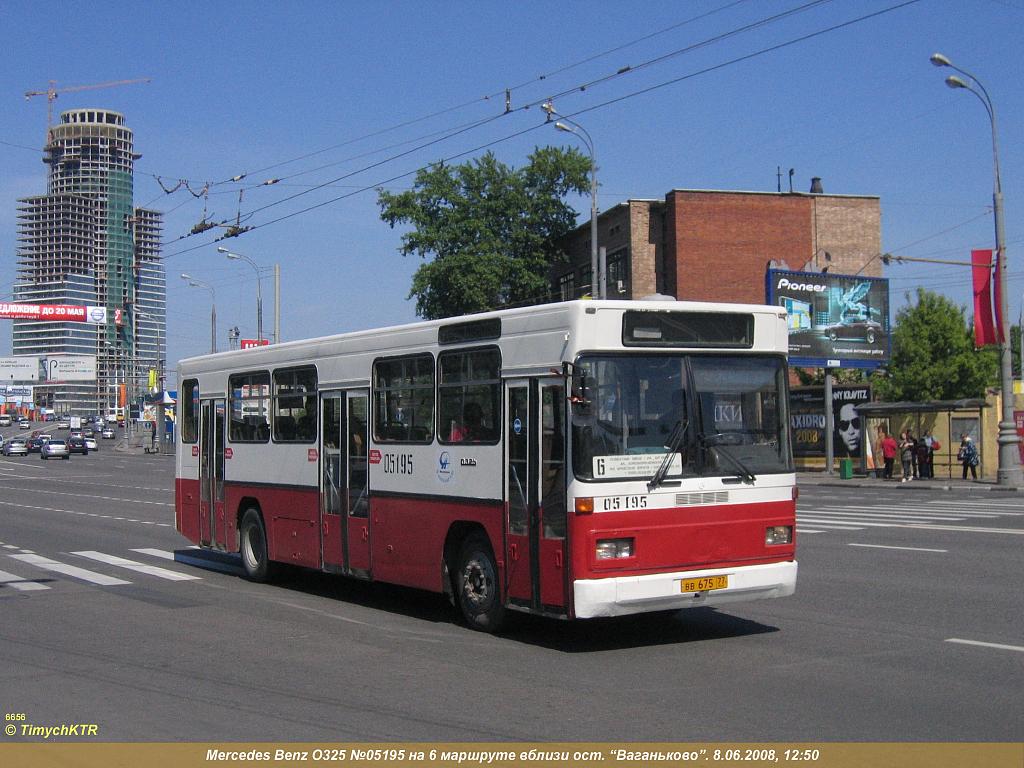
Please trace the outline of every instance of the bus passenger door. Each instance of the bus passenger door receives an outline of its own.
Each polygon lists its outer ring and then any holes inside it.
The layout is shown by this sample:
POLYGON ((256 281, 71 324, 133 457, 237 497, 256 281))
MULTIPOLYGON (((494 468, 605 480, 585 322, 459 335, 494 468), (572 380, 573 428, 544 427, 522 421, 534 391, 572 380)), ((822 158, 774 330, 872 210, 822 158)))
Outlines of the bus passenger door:
POLYGON ((320 414, 322 419, 320 434, 320 505, 321 561, 323 568, 330 571, 343 571, 345 566, 344 551, 347 538, 347 516, 343 507, 343 496, 345 492, 343 453, 342 448, 343 443, 345 399, 344 393, 332 392, 321 394, 320 414))
POLYGON ((538 535, 538 560, 537 567, 540 584, 540 603, 546 610, 562 614, 567 613, 569 586, 567 541, 567 510, 565 453, 566 439, 566 401, 564 385, 561 380, 542 380, 540 384, 540 411, 538 421, 539 454, 540 516, 538 535))
POLYGON ((524 380, 506 382, 506 466, 505 493, 508 534, 506 538, 506 595, 513 603, 535 608, 539 602, 539 594, 533 590, 537 582, 534 577, 536 506, 536 485, 530 453, 533 430, 533 400, 535 396, 531 382, 524 380))
POLYGON ((368 468, 368 389, 348 391, 346 399, 347 410, 344 425, 345 448, 343 465, 346 491, 342 496, 348 520, 347 528, 346 557, 347 573, 369 579, 371 573, 368 468))
POLYGON ((370 570, 367 485, 366 417, 368 396, 366 390, 355 391, 323 393, 321 397, 321 411, 322 415, 320 452, 321 462, 320 495, 322 563, 325 569, 368 577, 370 570))
POLYGON ((225 401, 221 399, 202 401, 200 413, 200 541, 202 545, 226 548, 226 527, 224 503, 225 437, 225 401))
POLYGON ((515 603, 564 615, 568 601, 568 561, 566 547, 565 440, 565 392, 561 380, 541 379, 511 381, 507 383, 507 415, 506 497, 508 519, 506 588, 508 597, 515 603))

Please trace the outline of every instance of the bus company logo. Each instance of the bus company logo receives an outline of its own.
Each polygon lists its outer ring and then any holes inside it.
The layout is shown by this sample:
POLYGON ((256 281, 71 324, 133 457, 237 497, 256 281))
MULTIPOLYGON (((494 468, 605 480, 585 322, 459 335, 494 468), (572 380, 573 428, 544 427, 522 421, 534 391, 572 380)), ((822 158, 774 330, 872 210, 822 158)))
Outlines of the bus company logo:
POLYGON ((788 278, 783 277, 778 280, 777 289, 787 289, 796 291, 815 292, 815 293, 827 291, 827 286, 823 284, 809 283, 802 283, 790 281, 788 278))
POLYGON ((375 465, 380 464, 382 459, 382 454, 380 450, 376 449, 371 449, 369 452, 368 459, 370 464, 375 465))
POLYGON ((447 483, 453 478, 453 470, 451 462, 450 452, 444 451, 439 455, 437 475, 438 479, 443 483, 447 483))

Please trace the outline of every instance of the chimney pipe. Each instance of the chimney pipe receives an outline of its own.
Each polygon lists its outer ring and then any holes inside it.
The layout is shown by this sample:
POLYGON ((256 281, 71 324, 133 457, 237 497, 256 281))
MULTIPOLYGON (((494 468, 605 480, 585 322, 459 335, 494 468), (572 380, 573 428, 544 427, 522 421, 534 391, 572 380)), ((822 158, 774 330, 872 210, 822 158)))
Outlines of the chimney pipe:
POLYGON ((811 181, 810 194, 823 194, 823 189, 820 177, 812 177, 811 181))

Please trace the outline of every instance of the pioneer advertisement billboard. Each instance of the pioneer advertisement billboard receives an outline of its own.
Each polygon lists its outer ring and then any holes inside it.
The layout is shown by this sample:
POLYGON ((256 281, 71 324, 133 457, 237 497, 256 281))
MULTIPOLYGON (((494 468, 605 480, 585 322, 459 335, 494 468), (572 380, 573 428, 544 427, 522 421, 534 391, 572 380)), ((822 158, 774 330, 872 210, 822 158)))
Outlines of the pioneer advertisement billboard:
POLYGON ((890 357, 889 292, 887 279, 816 272, 798 272, 782 270, 768 270, 766 284, 767 303, 783 307, 788 314, 790 363, 798 366, 874 368, 887 364, 890 357))

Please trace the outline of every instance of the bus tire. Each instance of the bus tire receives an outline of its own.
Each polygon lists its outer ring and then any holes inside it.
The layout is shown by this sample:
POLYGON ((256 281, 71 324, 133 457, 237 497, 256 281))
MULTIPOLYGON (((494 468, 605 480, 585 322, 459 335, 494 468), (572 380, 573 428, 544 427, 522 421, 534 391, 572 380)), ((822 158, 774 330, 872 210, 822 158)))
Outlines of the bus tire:
POLYGON ((485 536, 475 532, 465 540, 461 547, 456 574, 456 597, 460 609, 468 625, 475 630, 491 633, 499 631, 504 622, 505 613, 493 551, 485 536))
POLYGON ((258 510, 254 508, 248 508, 243 515, 240 530, 240 550, 242 562, 246 578, 252 581, 262 583, 270 580, 273 572, 268 553, 267 540, 265 528, 262 518, 258 510))

